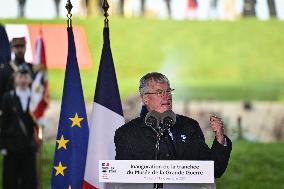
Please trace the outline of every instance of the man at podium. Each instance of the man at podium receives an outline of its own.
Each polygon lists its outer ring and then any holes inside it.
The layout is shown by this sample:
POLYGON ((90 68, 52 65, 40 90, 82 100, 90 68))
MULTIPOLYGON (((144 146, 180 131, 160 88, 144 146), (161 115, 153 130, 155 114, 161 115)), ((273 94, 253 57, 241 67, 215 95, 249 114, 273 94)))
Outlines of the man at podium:
POLYGON ((174 89, 170 88, 170 83, 166 76, 160 73, 154 72, 145 75, 140 79, 139 92, 145 109, 142 108, 141 115, 120 127, 116 131, 114 139, 116 148, 116 160, 214 160, 214 174, 215 178, 219 177, 226 171, 232 148, 232 142, 224 133, 224 127, 221 119, 215 116, 211 116, 209 120, 212 129, 215 134, 215 138, 213 143, 211 149, 205 144, 205 139, 198 122, 191 118, 173 113, 172 110, 172 93, 174 89))

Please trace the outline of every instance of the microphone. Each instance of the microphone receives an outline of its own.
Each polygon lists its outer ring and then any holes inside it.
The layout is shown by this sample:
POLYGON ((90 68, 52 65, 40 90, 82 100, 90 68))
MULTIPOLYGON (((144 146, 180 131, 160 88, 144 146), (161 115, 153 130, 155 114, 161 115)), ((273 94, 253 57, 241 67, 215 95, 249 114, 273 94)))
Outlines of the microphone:
POLYGON ((157 131, 156 129, 160 128, 159 127, 159 125, 161 120, 160 115, 161 114, 155 111, 151 111, 149 112, 148 112, 145 118, 145 124, 149 127, 151 127, 156 133, 157 131))
POLYGON ((161 123, 162 123, 164 127, 164 131, 165 130, 169 128, 172 128, 176 122, 176 114, 171 110, 170 110, 163 112, 161 115, 161 123))

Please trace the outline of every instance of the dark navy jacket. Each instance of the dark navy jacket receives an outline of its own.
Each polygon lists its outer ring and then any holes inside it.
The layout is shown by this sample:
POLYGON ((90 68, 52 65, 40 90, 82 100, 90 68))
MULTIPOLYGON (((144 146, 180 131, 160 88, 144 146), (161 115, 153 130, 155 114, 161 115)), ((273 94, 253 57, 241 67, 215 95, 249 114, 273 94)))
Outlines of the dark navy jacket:
MULTIPOLYGON (((211 150, 205 142, 204 136, 197 121, 188 117, 177 115, 177 119, 175 124, 171 131, 173 137, 173 141, 169 134, 162 135, 160 142, 160 151, 158 159, 163 160, 214 160, 215 177, 220 177, 225 171, 227 167, 232 147, 231 140, 225 135, 227 144, 226 147, 218 143, 216 139, 214 141, 211 150)), ((152 160, 156 159, 156 142, 157 140, 156 133, 144 123, 144 117, 138 117, 118 128, 115 134, 114 140, 116 147, 116 155, 115 159, 120 160, 152 160)))

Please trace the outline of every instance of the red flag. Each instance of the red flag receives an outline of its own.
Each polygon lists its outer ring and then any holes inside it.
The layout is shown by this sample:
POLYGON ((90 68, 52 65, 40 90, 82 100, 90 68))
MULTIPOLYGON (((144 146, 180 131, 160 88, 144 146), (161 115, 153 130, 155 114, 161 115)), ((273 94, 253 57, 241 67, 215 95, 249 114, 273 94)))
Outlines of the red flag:
POLYGON ((44 42, 41 35, 40 36, 36 42, 36 48, 33 69, 34 67, 35 75, 34 80, 32 84, 31 92, 30 111, 36 119, 37 120, 39 120, 43 115, 49 103, 48 80, 46 61, 45 53, 44 42))

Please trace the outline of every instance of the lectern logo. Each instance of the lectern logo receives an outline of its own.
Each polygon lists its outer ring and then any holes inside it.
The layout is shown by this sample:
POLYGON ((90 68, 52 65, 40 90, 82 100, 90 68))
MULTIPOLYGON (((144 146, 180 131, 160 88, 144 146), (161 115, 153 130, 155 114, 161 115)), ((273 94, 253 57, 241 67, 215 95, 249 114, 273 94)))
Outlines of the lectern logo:
POLYGON ((101 164, 102 175, 103 179, 108 179, 109 177, 108 172, 109 174, 110 164, 109 162, 105 162, 101 164))
POLYGON ((108 162, 104 162, 101 164, 102 178, 105 179, 109 179, 110 176, 114 174, 116 174, 116 170, 114 166, 113 166, 108 162))
POLYGON ((106 163, 102 163, 102 171, 103 173, 107 173, 109 169, 110 165, 107 161, 106 163))
POLYGON ((102 166, 110 166, 110 165, 107 161, 106 163, 102 163, 102 166))

